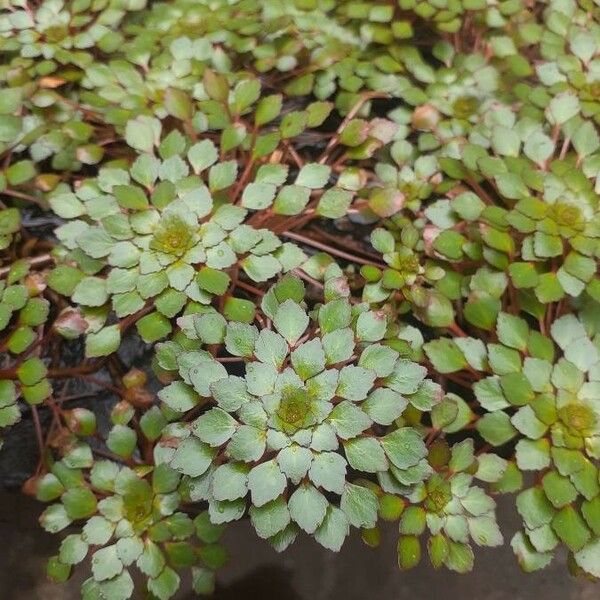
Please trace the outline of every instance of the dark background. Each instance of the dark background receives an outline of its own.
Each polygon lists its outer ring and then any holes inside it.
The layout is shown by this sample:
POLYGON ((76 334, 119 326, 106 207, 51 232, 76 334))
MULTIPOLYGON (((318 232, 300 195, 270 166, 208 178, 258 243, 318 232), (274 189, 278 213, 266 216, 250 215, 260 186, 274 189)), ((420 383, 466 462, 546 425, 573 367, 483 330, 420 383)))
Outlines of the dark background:
MULTIPOLYGON (((306 536, 302 536, 283 554, 276 554, 266 542, 258 539, 247 521, 233 524, 225 534, 224 541, 231 555, 230 563, 218 575, 219 586, 213 600, 436 600, 440 599, 491 600, 599 600, 600 585, 570 577, 565 566, 565 556, 561 555, 544 571, 527 575, 520 571, 508 542, 518 524, 508 497, 500 505, 500 521, 506 540, 505 546, 497 549, 477 549, 474 573, 459 576, 444 570, 434 571, 425 558, 419 567, 409 572, 398 572, 395 560, 396 529, 392 524, 384 530, 380 548, 372 549, 364 545, 355 530, 338 555, 327 551, 306 536)), ((0 491, 0 600, 80 600, 79 586, 88 575, 88 565, 82 565, 68 584, 53 584, 45 578, 45 560, 57 551, 61 537, 47 534, 36 523, 43 506, 15 491, 0 491)), ((188 581, 184 581, 177 600, 195 598, 188 581)), ((142 599, 141 594, 135 594, 135 600, 142 599)))

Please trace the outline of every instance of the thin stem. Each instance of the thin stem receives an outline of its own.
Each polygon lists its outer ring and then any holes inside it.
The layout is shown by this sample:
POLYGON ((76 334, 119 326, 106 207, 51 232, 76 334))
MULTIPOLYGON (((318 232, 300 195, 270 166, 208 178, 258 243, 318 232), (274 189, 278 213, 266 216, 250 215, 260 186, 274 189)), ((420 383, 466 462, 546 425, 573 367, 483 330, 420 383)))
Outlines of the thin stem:
POLYGON ((372 266, 376 266, 380 268, 386 268, 386 266, 380 263, 363 259, 355 255, 353 255, 337 249, 297 233, 289 231, 284 231, 281 235, 329 253, 354 263, 372 266))
MULTIPOLYGON (((29 261, 30 266, 43 266, 53 261, 52 255, 48 254, 41 255, 25 259, 29 261)), ((10 271, 10 267, 4 267, 0 269, 0 278, 5 277, 10 271)))
POLYGON ((6 189, 2 191, 2 194, 19 199, 34 203, 38 205, 43 207, 43 203, 41 199, 39 199, 31 195, 15 190, 6 189))

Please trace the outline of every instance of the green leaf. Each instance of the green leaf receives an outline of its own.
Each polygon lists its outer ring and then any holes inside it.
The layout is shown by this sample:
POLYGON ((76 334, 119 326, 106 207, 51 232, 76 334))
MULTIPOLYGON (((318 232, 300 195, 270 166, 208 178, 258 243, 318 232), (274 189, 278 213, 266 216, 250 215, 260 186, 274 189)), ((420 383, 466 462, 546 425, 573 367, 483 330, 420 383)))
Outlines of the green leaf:
POLYGON ((510 420, 510 418, 505 412, 494 412, 486 414, 477 421, 476 426, 477 430, 486 441, 494 446, 498 446, 502 445, 514 437, 517 433, 510 420))
POLYGON ((528 528, 533 529, 550 523, 556 511, 555 511, 540 487, 534 487, 521 492, 517 497, 516 503, 518 511, 528 528))
POLYGON ((180 584, 180 577, 174 570, 167 566, 163 570, 159 576, 154 579, 150 578, 147 583, 149 591, 160 600, 167 600, 175 594, 179 588, 180 584))
POLYGON ((227 447, 227 452, 233 459, 240 460, 247 462, 251 462, 259 460, 264 454, 266 446, 266 440, 264 432, 256 428, 249 425, 242 425, 234 434, 227 447))
POLYGON ((273 500, 282 494, 285 489, 287 484, 287 480, 285 476, 280 470, 277 464, 274 460, 270 460, 255 467, 248 473, 248 487, 251 494, 252 502, 255 506, 259 507, 273 500))
POLYGON ((341 509, 329 504, 325 517, 323 521, 314 534, 315 540, 324 547, 335 552, 339 551, 345 539, 349 533, 349 523, 345 513, 341 509))
POLYGON ((142 540, 136 537, 120 538, 116 543, 117 549, 117 553, 119 558, 125 566, 129 566, 141 555, 144 548, 142 540))
POLYGON ((505 397, 512 405, 521 406, 529 403, 534 400, 535 395, 529 381, 523 373, 508 373, 500 377, 500 384, 505 397))
POLYGON ((579 113, 580 109, 579 98, 573 94, 568 92, 564 92, 557 95, 551 100, 548 106, 548 112, 550 117, 554 123, 561 125, 579 113))
POLYGON ((372 388, 377 374, 373 371, 352 365, 345 365, 339 372, 338 386, 336 392, 337 395, 348 400, 357 401, 365 399, 372 388))
POLYGON ((113 187, 113 193, 121 207, 133 210, 143 210, 147 208, 149 204, 146 195, 142 189, 136 186, 130 185, 117 185, 113 187))
POLYGON ((111 430, 108 436, 106 444, 109 449, 110 450, 119 456, 127 458, 132 454, 135 449, 137 441, 137 436, 135 431, 123 425, 117 424, 111 430))
POLYGON ((205 139, 191 146, 187 154, 189 162, 192 166, 194 173, 198 174, 214 164, 218 159, 218 152, 213 142, 209 139, 205 139))
POLYGON ((368 311, 360 314, 356 323, 356 334, 359 341, 372 342, 381 340, 385 334, 387 326, 387 319, 385 314, 380 311, 368 311))
POLYGON ((82 519, 91 515, 96 511, 97 503, 96 497, 90 489, 85 487, 69 488, 63 495, 61 499, 69 518, 74 520, 78 519, 82 519))
POLYGON ((288 505, 291 517, 306 533, 313 534, 323 521, 325 517, 329 503, 325 497, 314 486, 307 484, 303 484, 293 492, 289 500, 288 505))
POLYGON ((494 483, 500 481, 506 472, 508 467, 508 462, 504 459, 493 454, 480 454, 477 458, 477 471, 475 475, 476 478, 482 481, 494 483))
POLYGON ((576 131, 571 140, 575 149, 580 157, 588 156, 597 151, 600 146, 600 137, 594 125, 589 121, 584 121, 576 131))
POLYGON ((284 362, 288 354, 289 350, 288 344, 282 336, 268 329, 261 329, 255 343, 254 354, 259 361, 268 364, 280 369, 284 362))
POLYGON ((195 434, 203 441, 214 447, 220 446, 230 439, 236 429, 237 422, 226 412, 219 408, 212 408, 207 412, 200 416, 194 423, 193 429, 195 434))
POLYGON ((276 94, 277 95, 266 96, 260 99, 257 105, 255 113, 255 124, 259 126, 263 125, 277 118, 281 112, 282 104, 282 95, 276 94))
POLYGON ((386 454, 391 462, 400 469, 405 469, 417 465, 427 454, 427 449, 423 440, 419 434, 415 429, 408 427, 402 427, 385 436, 381 439, 381 444, 386 454))
POLYGON ((215 525, 210 520, 210 516, 206 510, 197 516, 194 520, 194 524, 197 535, 199 539, 208 544, 213 544, 219 541, 225 530, 225 525, 215 525))
POLYGON ((17 368, 17 375, 20 382, 27 386, 33 386, 42 380, 47 375, 47 368, 40 358, 33 357, 26 360, 17 368))
POLYGON ((249 468, 247 465, 238 463, 228 463, 218 466, 212 477, 211 487, 214 498, 219 501, 230 500, 230 501, 245 497, 248 491, 248 472, 249 468))
POLYGON ((534 548, 523 532, 517 532, 511 541, 511 545, 515 554, 516 554, 521 568, 526 572, 531 572, 545 568, 552 560, 552 553, 547 552, 543 553, 536 552, 534 548))
POLYGON ((436 370, 441 373, 450 373, 461 370, 467 366, 467 362, 463 353, 451 339, 445 338, 441 338, 424 344, 423 348, 436 370))
POLYGON ((371 193, 369 201, 369 207, 375 214, 383 218, 390 217, 401 210, 405 200, 404 196, 399 190, 392 188, 375 188, 375 191, 371 193))
POLYGON ((523 351, 526 351, 529 334, 529 328, 525 320, 507 313, 501 312, 498 316, 496 327, 499 341, 507 346, 523 351))
POLYGON ((95 333, 89 333, 86 337, 85 355, 88 357, 93 357, 106 356, 118 350, 121 342, 121 335, 119 325, 112 325, 104 328, 95 333))
POLYGON ((4 208, 0 213, 0 236, 7 236, 18 231, 21 225, 21 214, 17 208, 4 208))
POLYGON ((249 512, 252 524, 259 536, 264 539, 272 537, 284 529, 290 522, 290 515, 286 501, 281 497, 278 498, 259 507, 255 506, 251 506, 249 512))
POLYGON ((427 373, 427 368, 405 359, 399 359, 397 362, 393 372, 386 380, 386 386, 401 394, 414 394, 419 388, 427 373))
POLYGON ((550 465, 550 449, 547 439, 533 440, 522 439, 517 443, 516 450, 516 458, 519 469, 524 470, 542 470, 550 465))
POLYGON ((347 327, 351 321, 351 311, 349 302, 345 299, 339 299, 328 302, 319 308, 318 319, 319 325, 323 333, 329 333, 347 327))
POLYGON ((242 196, 241 205, 247 208, 255 210, 260 210, 268 208, 273 202, 276 192, 276 186, 268 183, 258 183, 249 183, 244 189, 242 196))
POLYGON ((371 528, 375 526, 377 519, 378 502, 375 493, 367 488, 349 483, 347 483, 344 488, 341 499, 340 506, 347 518, 350 524, 358 528, 362 527, 367 528, 371 528))
POLYGON ((296 215, 302 212, 310 200, 310 188, 296 185, 286 185, 281 188, 277 194, 273 206, 273 210, 276 214, 285 215, 296 215))
POLYGON ((87 522, 83 529, 83 538, 88 544, 95 545, 105 545, 111 538, 115 528, 115 524, 110 522, 105 518, 101 516, 92 516, 87 522))
POLYGON ((293 484, 298 484, 307 473, 310 467, 313 457, 312 452, 308 449, 294 444, 283 449, 277 454, 277 460, 280 469, 293 484))
POLYGON ((557 535, 567 546, 573 552, 580 551, 590 540, 591 535, 582 518, 573 506, 568 505, 561 509, 554 517, 552 521, 552 527, 557 535))
POLYGON ((10 165, 6 171, 6 179, 11 186, 18 186, 34 178, 37 172, 34 162, 29 160, 21 160, 10 165))
POLYGON ((371 344, 363 351, 359 359, 358 366, 375 372, 378 377, 386 377, 392 373, 399 354, 387 346, 379 344, 371 344))
POLYGON ((325 192, 321 197, 316 208, 316 213, 321 216, 326 218, 337 219, 341 218, 345 216, 352 201, 352 192, 338 188, 332 188, 325 191, 325 192))
POLYGON ((233 93, 234 97, 234 104, 236 113, 240 114, 243 112, 258 100, 260 96, 261 85, 259 79, 246 79, 241 81, 236 85, 233 93))
POLYGON ((73 565, 82 562, 87 554, 88 550, 88 544, 82 539, 81 535, 75 534, 71 534, 62 541, 59 552, 59 559, 63 564, 73 565))
POLYGON ((53 211, 59 216, 65 219, 71 219, 85 214, 85 205, 79 200, 75 194, 71 193, 63 193, 50 196, 48 202, 53 211))
POLYGON ((50 533, 58 533, 70 525, 72 520, 68 515, 65 507, 61 504, 53 504, 45 509, 40 518, 40 523, 44 529, 46 531, 50 533))
POLYGON ((250 255, 241 262, 242 266, 246 274, 255 282, 263 282, 273 278, 276 275, 282 270, 282 265, 277 259, 269 255, 258 256, 250 255))
POLYGON ((218 191, 226 188, 232 185, 235 181, 237 174, 237 161, 232 160, 216 164, 210 168, 209 175, 209 187, 212 192, 218 191))
POLYGON ((297 304, 293 301, 289 299, 280 304, 275 313, 273 320, 274 325, 280 334, 293 346, 304 333, 309 323, 309 319, 305 311, 297 304))
POLYGON ((448 555, 446 559, 445 564, 449 569, 463 574, 473 570, 474 556, 471 547, 467 544, 463 544, 451 541, 449 541, 448 555))
POLYGON ((128 145, 141 152, 152 153, 155 144, 157 144, 160 138, 161 128, 161 122, 157 119, 149 118, 144 116, 140 116, 127 122, 125 130, 125 139, 128 145))
POLYGON ((596 538, 575 553, 574 557, 577 564, 585 571, 596 578, 600 577, 600 539, 596 538))
POLYGON ((256 327, 241 323, 229 323, 226 328, 225 345, 228 352, 234 356, 249 357, 253 355, 255 343, 258 337, 258 331, 256 327))
POLYGON ((554 154, 555 149, 555 145, 551 138, 546 135, 540 130, 536 130, 529 135, 525 141, 523 149, 524 154, 533 161, 542 165, 554 154))
POLYGON ((199 401, 199 397, 192 387, 180 381, 174 381, 158 392, 158 397, 170 408, 178 412, 185 412, 193 408, 199 401))
POLYGON ((189 437, 179 442, 179 444, 170 463, 171 468, 182 474, 197 477, 206 472, 212 462, 215 452, 210 446, 193 437, 189 437))
POLYGON ((308 163, 302 167, 296 179, 295 184, 299 186, 303 186, 308 188, 315 189, 323 188, 328 181, 331 170, 329 166, 316 163, 308 163))
POLYGON ((387 470, 388 464, 384 451, 379 441, 375 438, 359 438, 361 437, 344 442, 344 448, 347 460, 351 467, 357 470, 369 473, 374 473, 387 470))
POLYGON ((223 316, 218 313, 206 313, 199 315, 194 315, 193 320, 193 327, 200 340, 207 344, 222 344, 225 337, 226 327, 227 323, 223 316))
POLYGON ((464 307, 464 316, 468 322, 477 327, 487 330, 491 330, 496 322, 497 315, 501 307, 501 303, 498 299, 488 296, 482 296, 469 300, 464 307))
POLYGON ((492 131, 492 139, 491 137, 492 146, 495 152, 502 155, 516 157, 519 153, 521 141, 517 132, 507 127, 501 126, 495 126, 492 131))
POLYGON ((163 315, 157 312, 153 312, 143 317, 136 322, 136 328, 141 338, 147 343, 152 343, 167 336, 172 330, 169 320, 163 315))
POLYGON ((291 354, 291 362, 294 369, 301 379, 305 380, 321 372, 325 367, 325 355, 321 341, 318 339, 313 339, 298 346, 291 354))
POLYGON ((344 488, 347 464, 345 458, 334 452, 322 452, 315 455, 309 471, 309 478, 315 485, 333 493, 341 494, 344 488))
POLYGON ((578 494, 576 489, 567 477, 563 477, 558 473, 554 471, 550 471, 542 478, 542 485, 546 495, 555 508, 560 508, 575 501, 578 494))
POLYGON ((167 88, 165 92, 163 101, 165 110, 171 115, 182 120, 187 120, 191 118, 194 110, 191 100, 186 92, 177 88, 167 88))
POLYGON ((111 579, 123 571, 123 565, 119 558, 118 558, 116 545, 112 545, 98 550, 92 555, 92 571, 95 581, 101 581, 111 579))
POLYGON ((108 295, 106 287, 106 281, 97 277, 85 277, 76 285, 72 297, 73 302, 87 306, 95 307, 103 305, 108 299, 108 295))
POLYGON ((350 401, 342 401, 334 407, 329 416, 328 421, 333 427, 340 438, 345 439, 349 439, 357 436, 370 426, 372 422, 368 415, 362 410, 350 401))
POLYGON ((368 398, 361 405, 362 410, 374 421, 382 425, 391 425, 402 413, 408 404, 408 401, 399 394, 386 388, 378 388, 369 394, 368 398))
POLYGON ((215 576, 213 571, 200 567, 192 567, 192 585, 195 592, 201 595, 210 595, 214 593, 215 585, 215 576))
POLYGON ((46 573, 50 580, 56 583, 65 583, 70 577, 72 568, 71 565, 65 564, 59 560, 57 556, 49 557, 46 569, 46 573))

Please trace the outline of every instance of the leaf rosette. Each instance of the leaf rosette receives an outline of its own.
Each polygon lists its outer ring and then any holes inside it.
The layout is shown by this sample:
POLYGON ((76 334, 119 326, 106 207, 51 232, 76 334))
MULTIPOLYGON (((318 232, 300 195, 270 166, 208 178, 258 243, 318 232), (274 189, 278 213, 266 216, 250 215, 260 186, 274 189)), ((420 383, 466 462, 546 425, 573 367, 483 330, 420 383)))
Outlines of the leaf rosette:
POLYGON ((108 460, 97 460, 85 472, 89 478, 89 485, 84 484, 84 470, 62 459, 37 483, 37 498, 46 502, 58 501, 47 508, 39 519, 45 530, 56 534, 74 522, 81 522, 81 532, 67 535, 62 541, 58 555, 49 559, 48 573, 55 581, 66 581, 73 567, 90 555, 92 576, 83 582, 81 590, 83 599, 105 597, 127 600, 133 594, 134 584, 130 572, 134 564, 145 577, 147 590, 157 597, 166 600, 175 594, 180 585, 179 571, 191 568, 196 592, 209 593, 214 585, 214 570, 226 563, 227 555, 218 542, 224 527, 211 524, 205 511, 193 519, 179 509, 183 499, 179 489, 181 476, 167 466, 128 468, 108 460))
POLYGON ((166 345, 158 352, 158 363, 176 369, 183 380, 171 383, 158 395, 175 416, 204 405, 211 406, 188 425, 183 422, 169 424, 158 447, 157 458, 189 477, 197 499, 208 500, 211 519, 216 523, 239 519, 246 511, 247 496, 250 502, 250 516, 256 531, 280 549, 292 542, 300 528, 324 545, 338 550, 350 527, 373 527, 377 516, 377 499, 371 490, 347 480, 351 472, 378 474, 394 470, 398 475, 410 470, 414 483, 426 476, 426 448, 417 430, 411 428, 389 429, 411 403, 427 411, 441 398, 440 388, 425 378, 426 369, 406 359, 385 343, 387 317, 363 304, 350 304, 347 289, 335 268, 326 280, 326 302, 308 313, 303 301, 304 291, 301 281, 287 276, 269 290, 262 302, 262 315, 273 327, 257 329, 254 325, 229 322, 215 312, 192 315, 179 320, 187 335, 209 344, 223 342, 228 353, 246 363, 243 375, 229 375, 222 363, 207 352, 166 345))

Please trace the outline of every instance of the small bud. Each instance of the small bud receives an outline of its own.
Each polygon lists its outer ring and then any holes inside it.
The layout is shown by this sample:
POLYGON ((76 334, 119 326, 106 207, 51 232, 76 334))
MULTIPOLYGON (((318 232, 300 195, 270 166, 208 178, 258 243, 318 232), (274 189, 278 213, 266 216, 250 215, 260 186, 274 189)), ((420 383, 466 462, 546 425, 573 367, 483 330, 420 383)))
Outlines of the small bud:
POLYGON ((56 76, 44 76, 39 79, 38 83, 41 88, 50 89, 54 89, 60 87, 66 83, 66 79, 56 76))
POLYGON ((39 295, 46 289, 47 285, 45 278, 41 273, 30 273, 24 278, 24 283, 27 288, 30 297, 34 297, 39 295))
POLYGON ((379 547, 381 540, 381 533, 378 527, 372 528, 365 528, 361 529, 361 536, 363 540, 368 546, 373 547, 379 547))
POLYGON ((423 131, 431 131, 435 129, 440 120, 440 113, 436 108, 429 104, 423 104, 415 109, 412 116, 412 124, 415 129, 423 131))
POLYGON ((125 388, 130 389, 136 387, 142 387, 146 384, 147 380, 147 376, 142 370, 134 368, 128 371, 122 378, 122 382, 125 388))
POLYGON ((36 497, 38 485, 40 477, 36 475, 33 475, 24 482, 21 489, 22 493, 28 496, 36 497))
POLYGON ((35 179, 35 184, 38 189, 43 192, 49 192, 56 188, 56 187, 60 181, 60 177, 58 175, 47 173, 38 175, 35 179))
POLYGON ((125 399, 132 405, 137 408, 147 408, 151 406, 154 402, 154 395, 147 390, 143 388, 137 387, 127 389, 125 395, 125 399))
POLYGON ((88 436, 94 434, 96 427, 96 416, 92 411, 82 408, 76 408, 66 412, 66 421, 70 430, 77 435, 82 436, 88 436))
POLYGON ((421 548, 419 538, 411 535, 409 536, 404 535, 399 538, 397 550, 398 554, 398 563, 400 570, 406 570, 415 567, 420 562, 421 556, 421 548))
POLYGON ((134 414, 134 409, 132 405, 126 400, 122 400, 116 404, 113 408, 111 412, 111 421, 115 424, 126 425, 132 418, 134 414))
POLYGON ((405 502, 400 497, 385 493, 379 500, 379 515, 384 520, 393 522, 398 520, 405 508, 405 502))
POLYGON ((54 330, 63 337, 67 339, 75 339, 84 333, 88 328, 88 324, 77 309, 69 307, 64 309, 58 316, 53 325, 54 330))

